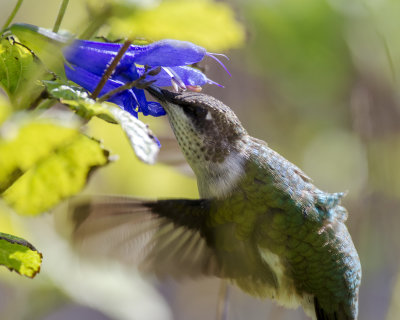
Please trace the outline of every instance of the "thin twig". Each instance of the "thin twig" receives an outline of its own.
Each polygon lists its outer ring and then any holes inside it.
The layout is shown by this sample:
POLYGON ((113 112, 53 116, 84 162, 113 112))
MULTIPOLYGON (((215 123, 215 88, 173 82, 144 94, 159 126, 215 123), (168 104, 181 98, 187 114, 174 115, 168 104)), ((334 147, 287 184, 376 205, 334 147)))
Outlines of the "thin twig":
POLYGON ((130 40, 126 40, 121 48, 118 52, 117 54, 111 62, 111 63, 107 68, 102 77, 100 81, 93 92, 91 96, 91 98, 95 100, 98 96, 106 83, 111 76, 120 61, 125 53, 129 48, 132 42, 130 40))
POLYGON ((390 50, 389 45, 385 36, 378 27, 377 22, 377 20, 375 16, 374 11, 371 7, 371 6, 366 3, 363 2, 363 6, 365 7, 369 14, 373 22, 373 26, 377 35, 380 39, 382 42, 384 49, 385 54, 388 61, 388 65, 390 70, 393 81, 395 83, 397 82, 397 78, 395 66, 393 58, 390 50))
POLYGON ((108 92, 102 96, 96 101, 101 102, 102 102, 106 101, 112 97, 113 96, 123 91, 128 90, 134 87, 141 89, 143 89, 147 87, 156 81, 156 80, 145 82, 141 81, 144 79, 144 75, 139 78, 133 81, 127 83, 119 87, 108 92))
POLYGON ((18 11, 23 1, 24 0, 18 0, 18 1, 15 6, 9 17, 5 23, 2 28, 3 29, 7 28, 14 18, 18 11))
POLYGON ((90 16, 90 23, 83 32, 79 34, 78 38, 81 39, 88 39, 92 38, 101 27, 105 24, 112 14, 113 11, 111 6, 110 5, 107 5, 103 6, 100 12, 93 13, 93 11, 89 6, 88 9, 90 16))
POLYGON ((386 55, 393 80, 394 83, 398 82, 397 81, 395 65, 393 60, 389 46, 387 40, 385 36, 379 32, 379 36, 381 37, 386 55))
POLYGON ((67 7, 68 6, 69 0, 63 0, 62 4, 61 4, 57 18, 52 31, 56 33, 58 32, 63 18, 67 7))
POLYGON ((153 69, 147 65, 145 65, 145 70, 143 74, 137 79, 127 83, 119 87, 108 92, 102 96, 96 101, 101 102, 102 102, 106 101, 116 94, 117 94, 123 91, 128 90, 134 87, 138 88, 139 89, 144 89, 154 83, 157 80, 145 81, 143 80, 148 76, 154 76, 161 72, 161 67, 157 67, 153 69))

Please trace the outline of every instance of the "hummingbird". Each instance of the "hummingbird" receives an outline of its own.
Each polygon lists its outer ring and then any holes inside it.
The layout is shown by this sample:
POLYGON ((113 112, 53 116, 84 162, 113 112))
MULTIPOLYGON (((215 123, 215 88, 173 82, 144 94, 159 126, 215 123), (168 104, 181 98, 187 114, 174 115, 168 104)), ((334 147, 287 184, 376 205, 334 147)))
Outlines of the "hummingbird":
POLYGON ((347 211, 340 203, 344 193, 327 193, 318 189, 304 172, 268 146, 266 142, 250 136, 232 110, 220 101, 209 95, 196 92, 174 92, 150 86, 147 91, 158 100, 166 111, 169 121, 183 154, 196 175, 200 199, 176 199, 146 200, 127 197, 94 197, 83 200, 76 204, 73 211, 74 236, 81 246, 137 264, 142 271, 175 278, 205 276, 214 276, 228 280, 250 295, 275 300, 278 304, 291 308, 302 306, 307 315, 316 320, 356 320, 358 313, 358 297, 361 278, 361 267, 358 255, 346 226, 347 211))

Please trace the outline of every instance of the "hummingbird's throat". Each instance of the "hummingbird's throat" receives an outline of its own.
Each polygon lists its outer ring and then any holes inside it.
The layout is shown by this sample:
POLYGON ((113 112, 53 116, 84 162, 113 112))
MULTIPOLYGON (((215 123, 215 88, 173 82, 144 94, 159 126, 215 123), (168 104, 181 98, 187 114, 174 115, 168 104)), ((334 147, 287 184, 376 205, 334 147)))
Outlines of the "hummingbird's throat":
POLYGON ((237 152, 233 152, 228 155, 222 163, 211 163, 210 161, 208 168, 202 172, 196 173, 198 180, 198 184, 199 192, 202 197, 209 197, 224 198, 236 190, 240 182, 245 175, 245 157, 237 152))
POLYGON ((221 126, 216 125, 212 116, 208 112, 204 119, 208 123, 199 124, 191 118, 187 116, 181 107, 175 106, 166 106, 169 120, 180 147, 186 159, 196 175, 198 183, 199 190, 201 197, 215 197, 220 198, 228 195, 234 190, 244 174, 244 168, 247 155, 245 139, 248 137, 247 134, 237 139, 232 139, 232 136, 228 135, 224 132, 219 132, 221 126))
POLYGON ((195 141, 190 143, 183 137, 177 135, 178 142, 183 152, 186 159, 196 175, 200 196, 208 198, 212 197, 221 198, 227 196, 235 189, 245 172, 244 168, 246 158, 244 154, 236 151, 232 151, 215 161, 212 154, 207 153, 207 150, 213 150, 205 148, 200 141, 195 141))

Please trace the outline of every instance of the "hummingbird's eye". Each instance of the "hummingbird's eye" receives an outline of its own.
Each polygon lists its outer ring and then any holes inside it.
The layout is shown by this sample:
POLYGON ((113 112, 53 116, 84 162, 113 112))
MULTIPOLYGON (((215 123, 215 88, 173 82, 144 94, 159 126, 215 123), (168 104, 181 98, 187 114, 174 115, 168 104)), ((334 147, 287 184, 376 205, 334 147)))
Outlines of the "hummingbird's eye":
POLYGON ((183 107, 183 110, 187 116, 188 116, 195 119, 205 119, 208 113, 208 109, 207 111, 205 108, 189 105, 183 107))

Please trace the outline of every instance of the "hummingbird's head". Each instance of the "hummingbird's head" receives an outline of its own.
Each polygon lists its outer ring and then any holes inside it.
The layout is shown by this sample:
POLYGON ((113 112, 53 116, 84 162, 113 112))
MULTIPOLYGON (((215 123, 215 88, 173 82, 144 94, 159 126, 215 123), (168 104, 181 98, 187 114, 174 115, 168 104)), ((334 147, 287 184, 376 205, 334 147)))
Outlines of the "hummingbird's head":
POLYGON ((147 90, 160 102, 166 111, 172 128, 179 144, 188 162, 197 176, 201 193, 213 193, 213 191, 205 191, 211 187, 200 186, 203 184, 218 184, 214 187, 224 188, 217 185, 221 183, 222 178, 225 182, 222 184, 231 183, 229 176, 233 175, 227 171, 234 171, 235 175, 242 171, 242 167, 244 155, 243 144, 247 136, 247 133, 234 113, 231 109, 218 100, 209 95, 193 92, 187 92, 175 93, 155 87, 149 87, 147 90), (208 179, 210 182, 203 181, 208 179))

